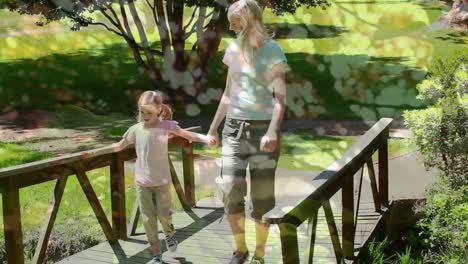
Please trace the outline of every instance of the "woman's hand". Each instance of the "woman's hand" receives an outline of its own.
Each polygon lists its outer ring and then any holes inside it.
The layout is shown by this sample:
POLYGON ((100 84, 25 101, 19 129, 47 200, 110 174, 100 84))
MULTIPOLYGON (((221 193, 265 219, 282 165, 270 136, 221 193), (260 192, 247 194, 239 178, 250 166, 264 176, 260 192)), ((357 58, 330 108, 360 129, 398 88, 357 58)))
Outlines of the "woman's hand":
POLYGON ((266 152, 271 152, 275 151, 278 146, 278 137, 276 132, 267 132, 261 139, 260 146, 260 150, 266 152))
POLYGON ((214 149, 215 148, 219 145, 219 136, 217 132, 215 132, 210 131, 207 135, 209 143, 208 142, 209 147, 214 149))

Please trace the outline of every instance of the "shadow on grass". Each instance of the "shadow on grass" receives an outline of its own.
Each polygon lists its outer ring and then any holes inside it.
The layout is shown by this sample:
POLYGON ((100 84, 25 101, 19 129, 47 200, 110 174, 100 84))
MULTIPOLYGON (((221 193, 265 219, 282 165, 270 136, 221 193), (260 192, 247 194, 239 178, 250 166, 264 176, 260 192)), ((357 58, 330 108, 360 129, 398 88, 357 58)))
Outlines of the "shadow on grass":
POLYGON ((468 36, 468 32, 458 31, 460 32, 453 32, 449 33, 445 36, 441 36, 435 37, 438 39, 451 42, 455 44, 468 44, 468 40, 465 38, 468 36))
MULTIPOLYGON (((287 53, 290 70, 287 77, 288 89, 288 104, 287 117, 349 118, 354 119, 374 120, 383 117, 399 117, 403 110, 419 108, 424 104, 416 100, 416 86, 425 76, 425 71, 402 64, 407 58, 401 57, 371 57, 365 54, 357 55, 338 54, 330 55, 322 55, 303 53, 287 53)), ((35 60, 22 60, 14 62, 5 62, 0 64, 0 104, 14 108, 34 108, 54 110, 68 104, 74 105, 98 113, 119 112, 130 118, 135 112, 136 97, 141 90, 160 88, 139 72, 127 47, 120 44, 106 46, 103 50, 89 50, 67 55, 56 54, 35 60)), ((224 86, 226 69, 220 61, 224 51, 220 51, 210 63, 207 73, 206 89, 212 88, 221 92, 224 86)), ((78 120, 78 125, 83 124, 86 129, 98 128, 105 123, 84 113, 64 120, 64 124, 78 120)), ((189 101, 200 108, 200 117, 212 117, 216 111, 219 100, 212 99, 208 102, 189 101)), ((175 109, 174 119, 192 117, 187 115, 185 105, 175 109)), ((116 127, 111 123, 107 129, 110 136, 122 133, 123 127, 116 127)), ((335 29, 343 33, 345 29, 335 29)))

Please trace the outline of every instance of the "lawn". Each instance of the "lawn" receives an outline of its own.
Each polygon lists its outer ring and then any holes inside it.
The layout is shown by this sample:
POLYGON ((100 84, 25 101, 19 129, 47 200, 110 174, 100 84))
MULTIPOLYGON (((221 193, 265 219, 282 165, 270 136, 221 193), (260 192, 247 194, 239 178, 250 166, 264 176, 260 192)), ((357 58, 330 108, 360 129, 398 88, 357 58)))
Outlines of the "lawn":
MULTIPOLYGON (((354 2, 332 1, 332 6, 326 10, 300 8, 295 15, 274 16, 267 10, 265 16, 266 23, 277 31, 276 37, 286 52, 290 67, 288 75, 288 108, 287 117, 303 117, 376 119, 383 116, 399 118, 403 110, 423 107, 425 103, 416 101, 416 84, 424 78, 426 68, 435 57, 442 57, 454 50, 466 48, 468 35, 452 30, 431 32, 427 29, 447 8, 443 4, 408 1, 393 1, 379 0, 374 2, 354 2)), ((122 40, 106 31, 91 28, 80 32, 69 32, 64 22, 56 23, 39 29, 33 26, 34 19, 12 15, 6 11, 0 11, 0 16, 9 15, 8 19, 0 24, 0 57, 0 105, 28 108, 55 109, 65 104, 75 104, 97 113, 119 112, 128 116, 134 113, 135 95, 141 90, 154 89, 155 85, 139 73, 128 48, 122 40)), ((208 76, 210 93, 219 94, 224 86, 225 71, 221 65, 220 58, 230 38, 222 41, 219 56, 211 61, 208 76)), ((216 108, 217 100, 209 96, 210 102, 192 102, 201 109, 200 116, 212 116, 216 108)), ((176 109, 176 118, 187 117, 191 114, 185 109, 176 109)), ((157 35, 152 33, 153 39, 158 46, 157 35)))

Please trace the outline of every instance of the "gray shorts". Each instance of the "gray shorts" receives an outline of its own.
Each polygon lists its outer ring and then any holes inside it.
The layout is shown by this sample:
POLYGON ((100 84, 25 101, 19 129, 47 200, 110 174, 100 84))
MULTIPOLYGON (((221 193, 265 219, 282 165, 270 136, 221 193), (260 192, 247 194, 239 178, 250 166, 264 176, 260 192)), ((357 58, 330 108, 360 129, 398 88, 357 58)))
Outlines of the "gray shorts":
POLYGON ((226 214, 235 214, 245 211, 245 197, 247 193, 246 170, 248 165, 251 179, 250 194, 252 202, 252 217, 255 219, 261 219, 263 215, 274 207, 275 203, 274 189, 275 187, 275 173, 280 152, 279 146, 274 152, 270 153, 260 151, 260 140, 265 134, 269 126, 270 120, 241 120, 226 118, 222 135, 222 165, 221 176, 223 180, 223 198, 226 214))

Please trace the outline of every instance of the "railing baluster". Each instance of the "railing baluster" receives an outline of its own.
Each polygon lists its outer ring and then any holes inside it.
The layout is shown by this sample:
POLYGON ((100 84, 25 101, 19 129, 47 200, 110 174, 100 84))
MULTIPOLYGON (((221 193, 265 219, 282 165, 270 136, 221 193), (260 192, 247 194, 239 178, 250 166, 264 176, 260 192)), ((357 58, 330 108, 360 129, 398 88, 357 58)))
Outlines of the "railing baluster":
POLYGON ((125 180, 124 161, 121 159, 119 154, 114 154, 112 158, 112 162, 110 167, 111 187, 110 185, 111 196, 112 218, 112 225, 115 237, 115 238, 120 239, 126 239, 127 235, 126 213, 125 198, 125 180))
POLYGON ((23 242, 23 238, 21 220, 20 206, 19 193, 19 189, 15 186, 9 185, 6 189, 2 194, 3 211, 4 225, 4 233, 6 249, 7 259, 7 263, 17 263, 21 264, 24 263, 24 259, 23 250, 24 247, 23 242))
POLYGON ((346 259, 354 259, 354 228, 355 230, 354 221, 354 186, 353 175, 348 175, 345 180, 343 185, 342 192, 342 234, 343 254, 346 259))
POLYGON ((32 263, 43 263, 44 261, 50 236, 55 222, 59 207, 61 202, 68 178, 68 175, 58 179, 55 186, 54 191, 54 195, 51 203, 49 207, 48 214, 44 223, 44 225, 41 230, 41 233, 39 237, 32 263))
POLYGON ((196 205, 195 192, 195 186, 194 167, 193 144, 187 141, 186 140, 182 146, 183 173, 184 175, 184 183, 185 197, 187 202, 190 207, 194 207, 196 205))
POLYGON ((318 208, 313 211, 312 215, 309 219, 308 224, 308 230, 307 234, 310 234, 309 240, 307 244, 309 245, 309 249, 307 252, 306 250, 305 263, 313 264, 314 251, 316 235, 317 224, 318 218, 318 208))
POLYGON ((370 157, 367 162, 368 176, 369 176, 370 182, 373 198, 374 205, 376 212, 381 212, 380 203, 379 195, 377 187, 376 179, 373 162, 372 157, 370 157))
POLYGON ((94 191, 86 174, 82 164, 78 163, 75 166, 75 173, 89 203, 94 212, 97 219, 102 228, 107 240, 112 242, 116 240, 113 233, 112 228, 99 201, 94 191))
POLYGON ((180 182, 175 169, 172 162, 170 158, 169 159, 169 165, 172 181, 173 184, 177 195, 178 195, 179 201, 180 201, 182 206, 185 210, 188 210, 193 207, 191 205, 187 200, 186 195, 186 192, 184 196, 184 190, 183 190, 180 182))
POLYGON ((388 129, 387 129, 381 138, 382 138, 381 143, 378 150, 378 155, 379 159, 378 163, 379 169, 379 186, 380 202, 382 206, 388 207, 388 132, 389 134, 388 129))
POLYGON ((342 263, 343 259, 343 251, 341 247, 340 242, 339 236, 334 217, 332 209, 328 200, 322 202, 327 223, 333 246, 337 263, 342 263))
POLYGON ((128 231, 127 235, 128 237, 132 236, 136 234, 136 230, 137 228, 140 215, 140 213, 138 201, 136 198, 134 204, 132 211, 129 225, 127 229, 128 231))

